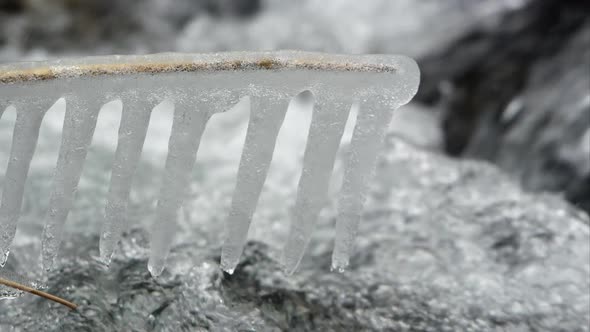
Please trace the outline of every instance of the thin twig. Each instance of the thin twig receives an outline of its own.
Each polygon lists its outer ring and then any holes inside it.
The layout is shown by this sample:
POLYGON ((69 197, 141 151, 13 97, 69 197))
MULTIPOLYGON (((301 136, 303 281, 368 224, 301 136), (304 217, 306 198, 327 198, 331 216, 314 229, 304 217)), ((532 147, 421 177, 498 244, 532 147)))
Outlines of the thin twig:
POLYGON ((77 310, 77 305, 73 303, 61 298, 56 296, 36 289, 16 282, 5 279, 0 277, 0 285, 2 285, 23 291, 58 303, 68 307, 73 310, 77 310))

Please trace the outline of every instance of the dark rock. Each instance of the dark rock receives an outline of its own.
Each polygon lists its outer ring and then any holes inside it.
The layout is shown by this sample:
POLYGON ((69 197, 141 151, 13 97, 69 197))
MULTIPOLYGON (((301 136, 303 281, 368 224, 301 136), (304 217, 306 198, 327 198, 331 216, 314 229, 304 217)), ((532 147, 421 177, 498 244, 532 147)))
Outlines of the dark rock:
POLYGON ((586 178, 579 182, 573 184, 567 189, 566 193, 566 197, 569 201, 573 202, 581 209, 586 211, 590 211, 590 176, 586 176, 586 178))
POLYGON ((25 5, 25 1, 21 0, 0 0, 0 11, 10 13, 17 13, 22 11, 26 7, 25 5))
POLYGON ((208 13, 217 16, 249 17, 261 11, 262 5, 262 0, 210 0, 205 2, 205 7, 208 13))
POLYGON ((587 20, 590 10, 588 1, 556 1, 532 1, 523 9, 508 13, 495 29, 474 31, 439 53, 431 55, 421 61, 423 80, 417 99, 428 104, 439 103, 443 108, 442 126, 444 130, 446 151, 451 155, 490 160, 520 180, 526 189, 565 192, 566 197, 589 212, 586 179, 590 174, 590 72, 590 25, 587 20))
POLYGON ((329 271, 334 212, 328 209, 327 217, 321 220, 302 265, 295 275, 286 277, 273 257, 274 248, 259 242, 250 242, 233 276, 222 272, 218 266, 220 248, 213 244, 203 247, 191 242, 177 246, 171 255, 174 261, 166 273, 158 279, 151 278, 146 268, 148 253, 146 232, 139 230, 127 234, 109 271, 95 262, 97 238, 82 235, 69 239, 64 247, 81 258, 62 261, 62 269, 51 274, 48 283, 50 290, 80 305, 78 312, 29 296, 12 301, 0 301, 0 327, 13 326, 22 330, 59 331, 105 331, 118 330, 141 331, 511 331, 588 331, 590 303, 590 230, 588 217, 556 196, 525 193, 494 167, 482 162, 454 160, 415 148, 392 136, 387 142, 387 152, 381 162, 367 202, 367 209, 359 229, 358 246, 349 271, 341 274, 329 271))

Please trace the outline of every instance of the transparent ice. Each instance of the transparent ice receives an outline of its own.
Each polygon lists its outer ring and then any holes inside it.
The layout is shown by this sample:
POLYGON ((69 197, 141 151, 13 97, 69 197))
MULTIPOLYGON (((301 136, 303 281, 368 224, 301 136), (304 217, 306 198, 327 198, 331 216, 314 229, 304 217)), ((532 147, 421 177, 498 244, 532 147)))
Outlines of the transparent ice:
MULTIPOLYGON (((297 267, 309 242, 316 221, 326 201, 335 160, 352 104, 360 105, 348 155, 344 163, 344 178, 340 193, 333 266, 336 270, 344 269, 352 252, 368 184, 374 171, 382 142, 394 110, 409 101, 417 91, 419 71, 414 61, 406 57, 379 55, 348 56, 290 51, 262 53, 228 53, 201 55, 170 54, 124 57, 114 56, 0 66, 0 73, 47 67, 66 74, 54 79, 0 84, 0 106, 12 105, 17 108, 17 117, 9 162, 7 167, 0 206, 0 265, 5 263, 16 232, 29 165, 35 149, 40 124, 48 107, 61 96, 67 102, 61 142, 45 219, 42 243, 42 262, 46 271, 54 268, 66 222, 74 201, 88 150, 102 105, 118 98, 123 106, 116 150, 112 166, 100 240, 100 257, 108 265, 126 225, 130 192, 154 106, 165 100, 173 104, 173 120, 159 196, 153 219, 149 271, 158 276, 163 270, 177 231, 177 222, 190 189, 190 176, 196 161, 201 138, 210 118, 229 109, 245 96, 250 110, 249 122, 230 208, 227 212, 221 267, 231 274, 238 263, 248 236, 248 231, 268 173, 278 136, 291 98, 303 92, 310 94, 314 100, 312 117, 288 237, 282 255, 286 271, 291 274, 297 267), (304 68, 214 70, 158 73, 117 73, 113 75, 77 75, 77 68, 90 65, 161 63, 214 63, 232 61, 265 61, 269 58, 276 62, 298 63, 331 62, 336 70, 304 68), (346 70, 346 64, 383 65, 393 67, 394 71, 346 70)), ((191 234, 197 240, 200 234, 191 234)))

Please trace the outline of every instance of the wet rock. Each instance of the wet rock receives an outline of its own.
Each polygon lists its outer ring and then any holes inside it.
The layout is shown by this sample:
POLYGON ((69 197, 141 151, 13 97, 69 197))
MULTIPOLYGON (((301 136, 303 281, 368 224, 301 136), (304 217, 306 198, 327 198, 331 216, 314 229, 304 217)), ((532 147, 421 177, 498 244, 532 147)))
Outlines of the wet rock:
POLYGON ((590 7, 586 1, 532 1, 523 9, 507 13, 494 29, 473 31, 441 52, 436 52, 421 61, 423 80, 417 99, 425 103, 442 105, 443 111, 442 126, 445 132, 445 149, 451 155, 490 160, 518 179, 526 190, 562 192, 573 203, 590 212, 588 181, 590 169, 590 26, 586 19, 590 11, 590 7))
POLYGON ((77 313, 28 295, 17 300, 0 302, 0 327, 14 325, 17 330, 68 331, 90 330, 193 331, 542 331, 588 331, 590 319, 590 233, 588 217, 555 195, 526 193, 493 166, 483 162, 455 160, 416 148, 393 135, 387 141, 387 151, 380 163, 359 231, 358 246, 349 271, 341 274, 329 271, 335 211, 329 206, 320 223, 299 271, 290 277, 283 274, 274 254, 276 249, 260 242, 250 242, 234 275, 224 274, 218 267, 220 249, 218 245, 187 243, 175 247, 169 269, 160 279, 152 279, 146 269, 148 237, 143 229, 127 233, 111 267, 107 270, 94 261, 97 238, 81 235, 70 239, 65 248, 76 252, 80 260, 63 260, 61 269, 52 273, 48 281, 50 290, 81 305, 77 313))

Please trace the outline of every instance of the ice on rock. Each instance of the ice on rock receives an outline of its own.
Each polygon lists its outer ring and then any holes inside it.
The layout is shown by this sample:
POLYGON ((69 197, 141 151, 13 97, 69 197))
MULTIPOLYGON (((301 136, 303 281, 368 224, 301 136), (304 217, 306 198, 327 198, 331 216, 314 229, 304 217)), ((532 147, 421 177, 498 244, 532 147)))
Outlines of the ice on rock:
MULTIPOLYGON (((381 55, 343 55, 290 51, 199 54, 162 54, 131 56, 111 56, 0 65, 0 117, 9 104, 24 110, 33 109, 32 96, 47 103, 54 97, 63 96, 67 104, 60 149, 54 176, 42 242, 43 265, 47 270, 54 266, 65 222, 72 206, 88 149, 91 142, 101 102, 121 98, 123 106, 118 140, 104 212, 100 249, 102 259, 107 265, 126 226, 127 208, 134 175, 142 152, 153 105, 169 99, 176 105, 165 168, 152 230, 151 251, 148 268, 154 276, 162 272, 177 229, 177 218, 188 190, 200 140, 209 118, 215 113, 227 110, 241 98, 250 96, 250 117, 230 208, 226 222, 220 267, 231 273, 238 264, 273 155, 277 137, 291 98, 303 91, 311 91, 315 100, 297 195, 291 218, 290 229, 282 257, 287 273, 293 273, 302 258, 319 214, 327 199, 328 186, 345 125, 353 102, 361 105, 345 166, 344 182, 340 194, 333 267, 339 270, 345 268, 352 252, 369 179, 376 165, 380 145, 395 109, 409 101, 418 89, 419 71, 415 61, 403 56, 381 55)), ((7 169, 0 206, 0 255, 5 256, 14 236, 29 164, 45 109, 46 104, 35 111, 18 113, 10 162, 7 169)))
POLYGON ((49 105, 44 103, 36 104, 32 103, 28 105, 18 105, 17 110, 17 116, 14 129, 13 140, 8 164, 5 175, 5 183, 3 188, 2 199, 0 203, 0 266, 4 266, 9 254, 10 246, 16 233, 18 220, 20 216, 25 184, 30 165, 37 143, 41 122, 49 105))
POLYGON ((133 177, 137 168, 146 136, 152 110, 154 105, 142 100, 128 98, 124 102, 118 136, 118 142, 112 169, 111 177, 100 242, 100 257, 104 264, 109 265, 113 253, 123 231, 126 227, 127 219, 127 210, 133 177))

